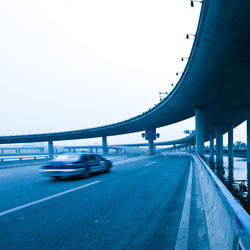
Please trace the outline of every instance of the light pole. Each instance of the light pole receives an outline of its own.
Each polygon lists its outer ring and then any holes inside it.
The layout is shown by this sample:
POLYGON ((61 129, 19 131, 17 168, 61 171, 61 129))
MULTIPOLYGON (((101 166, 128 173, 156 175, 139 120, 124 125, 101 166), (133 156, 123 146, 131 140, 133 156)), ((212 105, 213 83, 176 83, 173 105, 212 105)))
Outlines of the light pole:
POLYGON ((191 36, 195 37, 195 34, 186 34, 186 39, 189 39, 190 35, 191 36))
POLYGON ((165 92, 159 92, 159 97, 161 102, 164 98, 162 95, 167 95, 169 93, 165 92))
POLYGON ((184 61, 184 59, 187 59, 188 61, 189 57, 181 57, 181 61, 184 61))
POLYGON ((191 0, 190 5, 191 3, 191 7, 194 7, 194 2, 197 2, 202 3, 202 1, 195 0, 191 0))

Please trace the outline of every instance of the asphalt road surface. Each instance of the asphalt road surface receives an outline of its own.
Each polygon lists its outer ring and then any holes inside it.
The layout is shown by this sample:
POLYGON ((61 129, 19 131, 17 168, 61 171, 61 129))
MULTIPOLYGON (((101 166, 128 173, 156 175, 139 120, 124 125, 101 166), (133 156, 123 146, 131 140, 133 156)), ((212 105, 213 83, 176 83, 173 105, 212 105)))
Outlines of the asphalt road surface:
POLYGON ((196 198, 200 191, 189 156, 164 156, 160 155, 151 157, 142 156, 130 158, 115 158, 112 172, 105 174, 97 174, 86 179, 68 179, 57 181, 40 176, 39 166, 33 166, 5 169, 0 169, 0 249, 148 249, 208 249, 208 239, 202 203, 196 198))

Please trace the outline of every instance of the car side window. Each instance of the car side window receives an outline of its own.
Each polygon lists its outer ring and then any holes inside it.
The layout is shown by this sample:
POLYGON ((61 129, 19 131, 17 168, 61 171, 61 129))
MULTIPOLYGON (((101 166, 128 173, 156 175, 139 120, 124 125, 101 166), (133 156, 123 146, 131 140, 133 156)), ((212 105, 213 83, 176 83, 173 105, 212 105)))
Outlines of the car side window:
POLYGON ((103 158, 99 155, 95 155, 96 160, 101 161, 102 159, 103 158))
POLYGON ((89 160, 92 161, 96 161, 96 159, 95 155, 89 155, 89 160))
POLYGON ((81 158, 82 163, 83 162, 87 162, 89 159, 88 155, 82 155, 81 158))

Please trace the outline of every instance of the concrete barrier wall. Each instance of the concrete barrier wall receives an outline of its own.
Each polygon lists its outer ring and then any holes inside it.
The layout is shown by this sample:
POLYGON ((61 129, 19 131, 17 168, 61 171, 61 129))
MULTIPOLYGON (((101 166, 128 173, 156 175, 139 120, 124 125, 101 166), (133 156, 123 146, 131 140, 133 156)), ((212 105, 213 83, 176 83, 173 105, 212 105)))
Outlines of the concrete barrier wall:
POLYGON ((210 245, 211 249, 250 249, 250 218, 237 199, 235 199, 220 180, 200 157, 196 155, 192 155, 195 167, 196 175, 200 184, 202 198, 205 210, 206 220, 210 245))

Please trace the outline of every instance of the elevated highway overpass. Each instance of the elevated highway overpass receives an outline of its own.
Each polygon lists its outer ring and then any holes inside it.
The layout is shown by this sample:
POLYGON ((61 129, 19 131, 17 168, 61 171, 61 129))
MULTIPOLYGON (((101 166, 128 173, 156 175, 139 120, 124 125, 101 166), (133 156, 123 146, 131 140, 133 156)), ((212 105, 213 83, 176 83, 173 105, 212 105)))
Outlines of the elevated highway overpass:
MULTIPOLYGON (((149 242, 143 242, 146 249, 151 249, 155 240, 166 250, 166 243, 161 240, 168 238, 173 249, 177 243, 186 245, 177 249, 186 249, 199 241, 205 248, 218 249, 234 249, 246 240, 249 249, 249 217, 235 199, 226 192, 224 188, 205 164, 198 156, 189 155, 185 156, 154 156, 126 166, 118 163, 113 174, 93 177, 93 185, 87 180, 57 183, 49 182, 42 182, 35 169, 29 169, 28 174, 18 168, 1 176, 2 189, 0 217, 4 220, 0 237, 0 248, 23 246, 34 246, 38 243, 25 236, 32 231, 35 237, 43 237, 39 242, 51 247, 51 241, 59 246, 71 248, 74 242, 88 244, 93 249, 97 243, 103 243, 106 248, 110 247, 109 239, 116 240, 117 247, 121 246, 141 245, 139 232, 147 236, 153 234, 149 242), (62 229, 72 228, 69 238, 69 232, 65 230, 60 237, 53 237, 62 229), (106 240, 97 242, 93 235, 106 240), (80 189, 85 190, 86 185, 91 191, 82 193, 80 189), (82 225, 74 230, 71 226, 82 225), (72 206, 65 207, 65 201, 72 206), (91 213, 81 213, 84 209, 91 213), (114 227, 114 231, 110 231, 110 225, 114 227), (171 220, 171 227, 166 227, 171 220), (65 200, 58 197, 64 195, 65 200), (184 225, 185 229, 177 227, 184 225), (111 221, 116 217, 116 222, 111 221), (101 232, 106 232, 105 237, 101 232), (194 229, 199 228, 197 233, 194 229), (129 234, 131 229, 133 234, 129 234)), ((53 141, 102 137, 104 149, 107 145, 107 136, 117 135, 142 131, 153 128, 157 128, 181 121, 195 115, 196 119, 196 132, 195 137, 197 151, 202 157, 205 141, 210 140, 210 152, 214 151, 213 140, 216 136, 217 160, 221 157, 223 146, 222 135, 229 131, 229 158, 232 157, 233 128, 247 119, 248 162, 250 167, 250 59, 250 0, 234 1, 203 0, 198 26, 189 60, 179 81, 171 93, 155 107, 142 114, 125 121, 105 126, 81 130, 44 134, 0 136, 0 144, 48 141, 51 150, 53 141)))
POLYGON ((217 143, 219 148, 217 158, 220 158, 222 139, 222 134, 230 130, 230 136, 229 145, 232 141, 232 129, 249 118, 249 111, 250 99, 249 95, 250 87, 250 76, 249 72, 250 66, 250 32, 249 28, 250 24, 250 3, 248 0, 238 1, 227 1, 205 0, 202 5, 199 22, 193 45, 189 59, 184 71, 178 83, 171 93, 162 101, 152 109, 128 120, 105 126, 87 129, 63 132, 27 135, 5 136, 0 137, 0 143, 17 143, 66 140, 100 137, 104 137, 104 145, 107 141, 106 136, 117 135, 141 131, 151 128, 157 128, 178 122, 196 115, 196 136, 197 152, 201 155, 203 155, 204 142, 215 137, 213 132, 217 127, 217 143))

